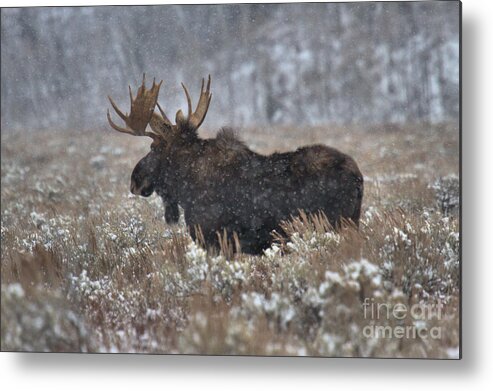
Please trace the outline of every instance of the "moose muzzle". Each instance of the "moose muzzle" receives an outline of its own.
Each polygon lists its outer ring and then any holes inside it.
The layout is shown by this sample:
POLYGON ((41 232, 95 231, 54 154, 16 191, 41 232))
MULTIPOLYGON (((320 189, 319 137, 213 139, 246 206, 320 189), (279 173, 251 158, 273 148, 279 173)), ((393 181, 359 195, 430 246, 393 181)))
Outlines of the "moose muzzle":
POLYGON ((130 189, 132 194, 145 197, 149 197, 154 191, 154 186, 148 180, 144 180, 140 186, 136 186, 138 185, 133 181, 131 181, 131 185, 130 189))

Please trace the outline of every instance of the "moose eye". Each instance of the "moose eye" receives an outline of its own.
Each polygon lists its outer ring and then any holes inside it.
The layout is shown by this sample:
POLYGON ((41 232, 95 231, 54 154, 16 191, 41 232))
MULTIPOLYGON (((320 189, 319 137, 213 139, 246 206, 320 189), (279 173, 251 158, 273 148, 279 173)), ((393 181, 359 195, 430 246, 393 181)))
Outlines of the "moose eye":
POLYGON ((155 143, 154 141, 151 145, 151 151, 154 152, 161 150, 163 147, 163 143, 155 143))
POLYGON ((159 145, 153 143, 152 145, 151 143, 151 151, 154 152, 158 151, 159 149, 159 145))

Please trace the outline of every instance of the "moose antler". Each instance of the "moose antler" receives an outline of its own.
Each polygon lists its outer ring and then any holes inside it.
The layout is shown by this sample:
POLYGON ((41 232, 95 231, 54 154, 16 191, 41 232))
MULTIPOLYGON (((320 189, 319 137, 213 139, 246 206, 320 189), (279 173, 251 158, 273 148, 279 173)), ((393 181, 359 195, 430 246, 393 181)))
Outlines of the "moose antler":
POLYGON ((108 96, 110 102, 115 111, 126 124, 125 128, 117 125, 112 121, 109 110, 107 112, 107 118, 111 127, 117 131, 137 136, 148 136, 154 139, 165 135, 166 131, 175 129, 178 130, 197 130, 204 120, 207 113, 212 96, 210 92, 211 78, 209 74, 207 86, 204 91, 205 80, 202 79, 201 93, 196 109, 192 114, 192 104, 190 95, 187 89, 183 83, 182 84, 187 99, 188 111, 187 118, 180 109, 176 115, 176 125, 173 125, 157 101, 160 87, 162 83, 156 84, 154 79, 151 89, 146 89, 145 84, 145 75, 144 73, 142 84, 137 91, 137 95, 134 100, 130 86, 129 91, 131 106, 130 115, 124 114, 116 105, 110 96, 108 96), (144 131, 149 123, 153 132, 144 131), (161 115, 154 112, 156 104, 161 114, 161 115))
POLYGON ((187 99, 188 111, 188 115, 186 119, 181 109, 177 111, 176 118, 176 124, 179 126, 183 126, 185 125, 194 130, 198 129, 203 122, 207 113, 212 98, 212 94, 210 92, 211 78, 209 74, 206 90, 204 92, 204 84, 206 80, 202 79, 201 91, 198 103, 195 111, 192 114, 192 104, 190 95, 186 87, 183 83, 181 84, 184 90, 187 99))
MULTIPOLYGON (((145 75, 144 73, 142 84, 139 88, 135 100, 133 97, 131 88, 129 85, 129 91, 131 107, 130 115, 124 115, 114 102, 112 98, 108 96, 110 102, 115 111, 126 124, 125 128, 119 126, 114 123, 111 118, 109 108, 107 112, 107 118, 109 123, 112 128, 120 132, 126 133, 137 136, 147 136, 155 138, 159 135, 157 134, 145 131, 147 126, 151 120, 157 102, 159 91, 162 81, 157 85, 154 78, 151 89, 146 89, 145 84, 145 75)), ((162 120, 166 123, 167 118, 162 120)), ((171 126, 168 119, 169 126, 171 126)))

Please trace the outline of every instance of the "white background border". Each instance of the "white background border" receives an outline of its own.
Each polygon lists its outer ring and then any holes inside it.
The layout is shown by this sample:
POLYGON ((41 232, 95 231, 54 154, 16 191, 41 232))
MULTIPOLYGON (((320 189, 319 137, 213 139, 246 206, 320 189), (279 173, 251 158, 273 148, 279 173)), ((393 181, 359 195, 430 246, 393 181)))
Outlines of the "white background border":
MULTIPOLYGON (((308 390, 408 390, 434 389, 439 390, 489 389, 493 383, 493 324, 492 320, 493 308, 493 269, 491 227, 493 220, 491 203, 493 156, 493 95, 493 56, 493 1, 463 0, 463 77, 462 81, 463 123, 463 346, 463 361, 457 361, 346 359, 210 357, 61 354, 22 354, 0 353, 0 385, 6 389, 48 389, 87 390, 92 388, 114 390, 186 389, 207 390, 308 390)), ((134 1, 86 1, 56 0, 48 1, 0 0, 0 6, 138 4, 134 1)), ((161 4, 166 2, 147 0, 140 4, 161 4)), ((177 1, 177 3, 198 3, 201 1, 177 1)))

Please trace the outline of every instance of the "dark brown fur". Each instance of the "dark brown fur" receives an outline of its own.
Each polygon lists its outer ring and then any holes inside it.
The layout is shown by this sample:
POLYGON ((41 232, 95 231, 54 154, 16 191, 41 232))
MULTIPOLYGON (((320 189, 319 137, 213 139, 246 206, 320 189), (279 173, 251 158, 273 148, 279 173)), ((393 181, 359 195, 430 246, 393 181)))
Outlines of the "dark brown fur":
POLYGON ((132 175, 132 188, 139 188, 140 194, 146 196, 156 191, 166 203, 166 219, 170 222, 178 220, 178 204, 184 209, 186 224, 191 227, 192 238, 196 238, 196 229, 200 228, 207 245, 218 246, 218 233, 226 231, 230 239, 235 231, 238 236, 242 251, 258 254, 272 243, 271 230, 281 231, 279 224, 303 210, 307 213, 324 212, 332 226, 337 226, 342 218, 350 219, 358 226, 363 192, 363 178, 354 159, 330 147, 319 145, 302 147, 293 152, 277 153, 267 156, 258 154, 247 148, 245 144, 238 140, 230 129, 222 129, 214 139, 200 139, 195 130, 180 129, 180 132, 169 132, 166 137, 154 141, 151 152, 138 163, 132 175), (147 186, 141 187, 145 178, 147 186))

